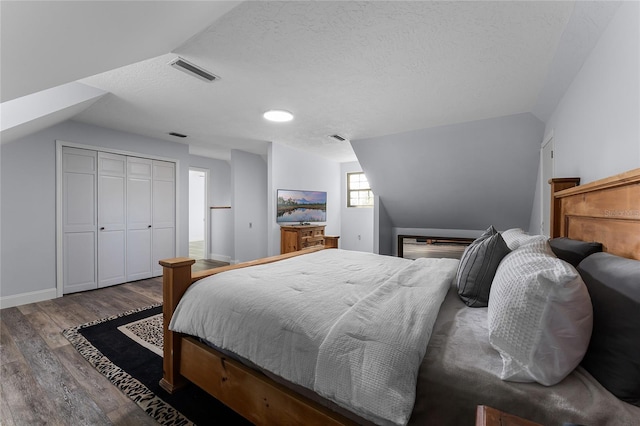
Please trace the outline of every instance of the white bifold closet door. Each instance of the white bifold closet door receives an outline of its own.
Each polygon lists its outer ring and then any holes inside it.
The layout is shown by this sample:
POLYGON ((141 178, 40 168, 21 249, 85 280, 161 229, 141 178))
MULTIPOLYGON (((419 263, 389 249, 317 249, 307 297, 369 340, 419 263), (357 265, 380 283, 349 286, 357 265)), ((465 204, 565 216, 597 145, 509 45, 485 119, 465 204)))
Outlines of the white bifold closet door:
POLYGON ((152 276, 152 183, 153 160, 127 156, 127 218, 126 271, 127 281, 131 281, 148 278, 152 276))
POLYGON ((176 178, 175 163, 77 148, 62 147, 62 186, 63 294, 81 291, 162 275, 162 269, 157 262, 161 259, 175 257, 176 178))
POLYGON ((97 155, 96 151, 64 147, 62 154, 62 176, 63 206, 62 210, 63 268, 63 292, 68 293, 93 289, 97 286, 96 275, 97 229, 96 198, 97 186, 96 159, 97 155))
POLYGON ((126 190, 127 156, 98 152, 98 288, 126 282, 126 277, 126 190))

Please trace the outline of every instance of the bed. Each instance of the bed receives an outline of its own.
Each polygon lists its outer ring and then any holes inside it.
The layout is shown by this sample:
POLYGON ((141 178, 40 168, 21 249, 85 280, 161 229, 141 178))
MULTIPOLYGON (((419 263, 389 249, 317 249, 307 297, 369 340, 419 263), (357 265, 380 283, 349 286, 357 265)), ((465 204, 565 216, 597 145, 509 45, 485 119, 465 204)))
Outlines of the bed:
MULTIPOLYGON (((559 383, 552 386, 504 381, 498 377, 502 364, 500 356, 489 343, 486 308, 472 309, 462 303, 453 286, 446 291, 435 322, 428 331, 426 354, 419 366, 414 406, 407 424, 472 424, 477 404, 487 405, 546 424, 569 422, 589 424, 636 424, 640 416, 640 407, 618 400, 580 366, 559 383)), ((356 410, 346 409, 257 369, 244 359, 237 359, 220 348, 212 347, 196 337, 172 331, 168 328, 180 301, 191 284, 223 272, 267 265, 301 256, 318 255, 322 247, 191 274, 193 260, 182 258, 163 260, 164 325, 165 339, 162 387, 169 392, 175 392, 188 381, 193 382, 240 414, 256 424, 369 424, 371 419, 356 410)), ((576 240, 601 242, 605 252, 631 259, 640 259, 640 168, 620 175, 554 193, 553 229, 559 229, 554 237, 567 237, 576 240)), ((375 418, 374 423, 385 423, 375 418)))

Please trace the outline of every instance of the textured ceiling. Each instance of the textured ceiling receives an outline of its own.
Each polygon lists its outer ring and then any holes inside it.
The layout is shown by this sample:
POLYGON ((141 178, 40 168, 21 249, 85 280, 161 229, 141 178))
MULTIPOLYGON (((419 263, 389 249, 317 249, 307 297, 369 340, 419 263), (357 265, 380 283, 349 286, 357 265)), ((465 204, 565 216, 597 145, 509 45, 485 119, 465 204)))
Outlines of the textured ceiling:
POLYGON ((77 79, 110 93, 73 118, 85 122, 190 145, 190 153, 229 159, 229 148, 264 154, 269 140, 342 161, 356 160, 350 144, 327 137, 337 133, 353 141, 411 130, 533 111, 544 121, 568 86, 615 9, 612 2, 534 1, 355 2, 351 1, 140 2, 136 1, 16 2, 2 0, 2 100, 10 99, 77 79), (221 76, 221 81, 205 83, 166 65, 178 55, 221 76), (270 108, 285 108, 296 114, 293 122, 285 124, 267 123, 261 113, 270 108), (190 135, 180 141, 166 134, 173 131, 190 135))
POLYGON ((350 139, 359 139, 415 129, 531 111, 542 88, 559 39, 573 9, 572 2, 243 2, 174 52, 220 76, 221 80, 214 83, 204 83, 165 65, 174 55, 165 55, 81 80, 112 93, 78 116, 77 120, 165 138, 168 131, 187 133, 192 143, 203 146, 210 144, 235 147, 258 153, 266 153, 265 141, 274 141, 344 161, 356 159, 349 144, 334 141, 327 136, 336 132, 350 139), (263 121, 262 112, 271 108, 283 108, 295 113, 295 120, 287 124, 273 124, 263 121))

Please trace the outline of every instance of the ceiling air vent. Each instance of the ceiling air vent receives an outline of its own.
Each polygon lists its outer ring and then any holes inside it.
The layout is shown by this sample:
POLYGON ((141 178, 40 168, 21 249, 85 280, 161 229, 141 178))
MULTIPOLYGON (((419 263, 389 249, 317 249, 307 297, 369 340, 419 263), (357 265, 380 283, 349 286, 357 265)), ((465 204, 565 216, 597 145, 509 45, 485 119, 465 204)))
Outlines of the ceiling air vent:
POLYGON ((330 137, 338 141, 343 142, 347 139, 337 134, 333 134, 335 135, 330 135, 330 137))
POLYGON ((187 136, 187 135, 175 132, 169 132, 168 134, 172 136, 178 137, 181 138, 186 138, 187 136))
POLYGON ((179 57, 168 63, 173 67, 189 74, 195 77, 205 81, 210 82, 221 79, 219 77, 202 68, 191 63, 179 57))

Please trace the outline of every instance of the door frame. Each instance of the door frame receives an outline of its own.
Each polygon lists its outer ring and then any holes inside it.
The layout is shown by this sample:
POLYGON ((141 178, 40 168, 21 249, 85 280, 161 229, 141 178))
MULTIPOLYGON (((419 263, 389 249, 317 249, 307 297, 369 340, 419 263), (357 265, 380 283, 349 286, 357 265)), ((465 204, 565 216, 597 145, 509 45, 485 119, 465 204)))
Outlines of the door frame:
POLYGON ((210 225, 209 202, 209 183, 210 169, 192 166, 190 166, 188 171, 195 171, 204 173, 204 213, 204 249, 205 253, 204 254, 207 259, 211 258, 210 257, 209 248, 209 244, 210 237, 209 233, 210 225))
MULTIPOLYGON (((555 177, 555 159, 553 154, 554 148, 554 130, 552 129, 545 137, 541 145, 540 152, 540 215, 540 231, 541 235, 544 234, 544 226, 545 220, 548 224, 550 221, 550 211, 545 212, 545 185, 550 188, 548 180, 545 182, 544 165, 544 153, 545 147, 549 144, 551 144, 552 153, 551 162, 551 178, 555 177)), ((547 200, 550 204, 550 193, 547 200)))
POLYGON ((175 219, 176 223, 175 230, 175 252, 177 256, 179 252, 180 232, 180 209, 178 209, 178 200, 180 200, 180 162, 178 159, 137 152, 121 150, 95 145, 90 145, 60 140, 56 140, 56 217, 56 297, 62 297, 64 293, 63 282, 63 252, 62 209, 63 205, 62 192, 63 173, 62 170, 62 153, 63 147, 69 147, 122 155, 138 157, 175 163, 176 170, 175 191, 175 219))

